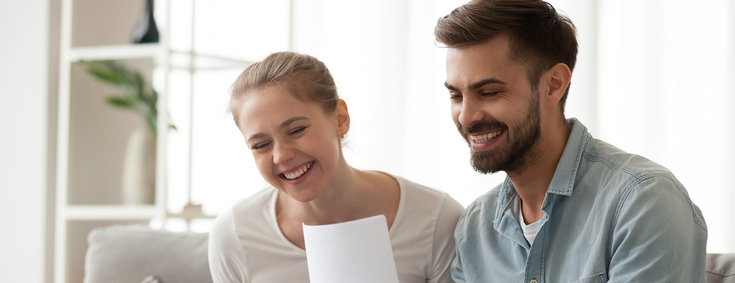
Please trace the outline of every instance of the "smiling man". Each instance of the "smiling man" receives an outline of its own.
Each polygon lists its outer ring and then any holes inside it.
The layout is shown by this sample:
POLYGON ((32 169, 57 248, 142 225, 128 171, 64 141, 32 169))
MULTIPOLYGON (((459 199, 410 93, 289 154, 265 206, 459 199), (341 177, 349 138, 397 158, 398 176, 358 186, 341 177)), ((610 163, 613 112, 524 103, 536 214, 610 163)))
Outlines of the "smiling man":
POLYGON ((707 228, 699 208, 691 201, 683 185, 665 168, 643 157, 627 153, 591 136, 580 120, 565 118, 564 108, 577 55, 575 28, 569 19, 558 14, 552 6, 544 1, 522 0, 470 1, 439 20, 435 29, 436 40, 447 47, 447 76, 445 84, 450 93, 452 117, 460 133, 470 145, 472 166, 482 174, 505 171, 509 178, 476 200, 464 211, 455 231, 457 254, 452 267, 452 278, 459 282, 704 282, 707 228))

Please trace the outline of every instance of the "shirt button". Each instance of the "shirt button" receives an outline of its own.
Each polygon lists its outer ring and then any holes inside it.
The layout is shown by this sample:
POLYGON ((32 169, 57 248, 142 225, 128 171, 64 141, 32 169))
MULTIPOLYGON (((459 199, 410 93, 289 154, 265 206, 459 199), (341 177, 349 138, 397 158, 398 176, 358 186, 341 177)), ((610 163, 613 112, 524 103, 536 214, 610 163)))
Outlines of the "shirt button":
POLYGON ((530 283, 537 283, 539 282, 535 279, 533 279, 528 282, 530 283))

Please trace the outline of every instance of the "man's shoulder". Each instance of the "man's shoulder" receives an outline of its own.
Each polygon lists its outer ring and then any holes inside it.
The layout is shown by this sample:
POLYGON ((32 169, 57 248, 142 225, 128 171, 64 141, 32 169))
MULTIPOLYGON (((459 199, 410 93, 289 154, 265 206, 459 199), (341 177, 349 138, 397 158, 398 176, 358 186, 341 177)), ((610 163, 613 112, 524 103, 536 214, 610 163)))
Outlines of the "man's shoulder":
POLYGON ((502 189, 503 184, 501 183, 496 186, 487 192, 477 198, 467 206, 466 211, 488 210, 489 209, 494 211, 497 206, 498 202, 500 199, 503 192, 502 189))
POLYGON ((584 167, 587 171, 603 178, 610 178, 614 177, 618 180, 635 180, 639 181, 644 179, 660 177, 675 179, 674 175, 665 167, 643 156, 627 152, 599 139, 592 139, 585 147, 582 153, 582 161, 580 166, 584 167))
POLYGON ((625 152, 601 140, 593 139, 585 148, 580 166, 582 171, 578 173, 576 185, 585 184, 583 188, 574 189, 597 190, 595 202, 608 203, 616 208, 616 214, 635 206, 640 202, 648 203, 634 209, 636 211, 646 211, 664 208, 685 211, 692 216, 697 223, 706 230, 706 225, 697 206, 692 202, 684 185, 675 177, 673 173, 663 166, 642 156, 625 152), (651 203, 655 201, 665 204, 656 209, 651 203))

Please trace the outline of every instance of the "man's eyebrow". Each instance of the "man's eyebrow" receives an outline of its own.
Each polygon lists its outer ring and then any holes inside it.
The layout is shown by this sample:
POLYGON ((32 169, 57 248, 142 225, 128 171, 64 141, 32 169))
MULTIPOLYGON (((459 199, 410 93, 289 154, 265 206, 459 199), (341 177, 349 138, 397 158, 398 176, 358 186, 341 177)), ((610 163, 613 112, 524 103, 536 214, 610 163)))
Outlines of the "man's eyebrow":
MULTIPOLYGON (((299 117, 294 117, 287 120, 282 123, 281 122, 280 128, 284 128, 287 127, 294 122, 302 120, 308 120, 308 118, 306 117, 301 116, 299 117)), ((246 142, 248 142, 248 143, 252 140, 265 137, 267 135, 263 133, 259 133, 253 135, 248 138, 246 142)))
POLYGON ((445 81, 444 85, 447 89, 455 91, 458 91, 457 88, 451 85, 446 82, 445 81))
POLYGON ((488 84, 494 84, 507 85, 507 83, 495 78, 487 78, 475 83, 470 84, 468 88, 469 91, 472 91, 476 90, 481 87, 488 84))
MULTIPOLYGON (((473 91, 478 89, 483 86, 488 84, 492 84, 507 85, 507 83, 495 78, 487 78, 475 83, 469 85, 468 90, 469 91, 473 91)), ((445 82, 444 85, 447 89, 455 91, 459 91, 456 87, 445 82)))

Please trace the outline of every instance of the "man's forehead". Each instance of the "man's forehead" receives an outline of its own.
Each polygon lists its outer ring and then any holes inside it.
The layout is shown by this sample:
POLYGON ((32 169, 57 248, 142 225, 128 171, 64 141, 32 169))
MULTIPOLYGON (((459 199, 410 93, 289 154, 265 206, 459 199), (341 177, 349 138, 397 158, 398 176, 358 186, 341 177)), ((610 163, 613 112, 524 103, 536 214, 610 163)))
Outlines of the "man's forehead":
POLYGON ((509 81, 507 77, 511 75, 516 76, 515 70, 520 70, 525 76, 525 67, 517 61, 510 58, 509 49, 509 42, 507 37, 499 37, 499 38, 479 44, 458 48, 448 48, 446 55, 446 70, 447 74, 446 83, 455 87, 466 87, 473 83, 490 78, 497 78, 505 81, 509 81))
POLYGON ((510 60, 510 46, 508 36, 503 36, 491 39, 482 43, 474 44, 466 46, 456 47, 451 47, 447 49, 447 61, 454 60, 463 60, 472 63, 484 63, 497 62, 502 63, 510 60))

